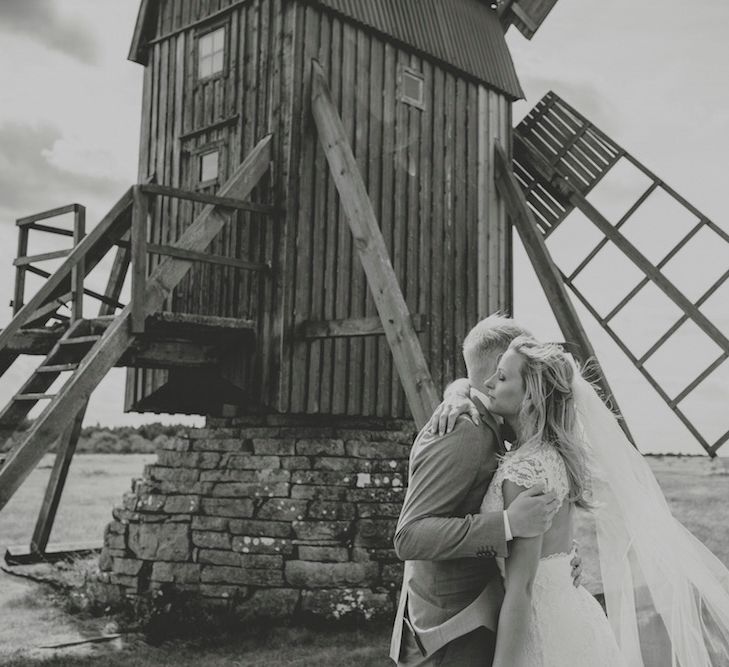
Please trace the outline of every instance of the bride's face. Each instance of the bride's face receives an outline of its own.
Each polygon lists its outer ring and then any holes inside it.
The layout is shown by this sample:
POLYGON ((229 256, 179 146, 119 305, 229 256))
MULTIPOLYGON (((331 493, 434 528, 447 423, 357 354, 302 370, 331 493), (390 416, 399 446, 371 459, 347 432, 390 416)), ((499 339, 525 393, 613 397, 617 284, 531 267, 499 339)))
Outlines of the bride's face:
POLYGON ((488 400, 486 406, 492 413, 500 415, 507 419, 516 417, 519 413, 525 394, 525 389, 521 373, 524 360, 520 354, 512 350, 508 350, 502 357, 496 370, 484 383, 486 396, 488 400))

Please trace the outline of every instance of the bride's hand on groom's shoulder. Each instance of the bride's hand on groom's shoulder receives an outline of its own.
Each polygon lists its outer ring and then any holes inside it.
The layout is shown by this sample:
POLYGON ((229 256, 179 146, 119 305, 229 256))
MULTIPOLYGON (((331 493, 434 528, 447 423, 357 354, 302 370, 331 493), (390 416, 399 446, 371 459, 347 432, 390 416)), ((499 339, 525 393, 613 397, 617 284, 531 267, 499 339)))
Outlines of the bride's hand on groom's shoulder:
POLYGON ((469 394, 458 391, 445 394, 443 402, 436 408, 427 425, 428 430, 433 434, 444 435, 451 432, 455 426, 457 420, 460 415, 467 414, 471 420, 476 426, 480 425, 480 414, 475 404, 471 399, 469 394))

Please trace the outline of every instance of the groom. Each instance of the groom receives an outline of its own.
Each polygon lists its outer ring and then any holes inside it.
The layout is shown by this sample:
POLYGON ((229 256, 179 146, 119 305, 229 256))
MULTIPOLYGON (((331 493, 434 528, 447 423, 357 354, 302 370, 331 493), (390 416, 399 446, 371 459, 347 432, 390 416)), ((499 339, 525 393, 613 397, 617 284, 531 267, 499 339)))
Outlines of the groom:
MULTIPOLYGON (((490 665, 493 658, 497 622, 504 589, 493 557, 507 557, 507 541, 515 537, 533 537, 547 531, 558 508, 554 494, 542 494, 538 486, 521 494, 506 511, 479 514, 480 506, 498 462, 497 456, 505 450, 498 423, 477 399, 478 417, 458 419, 451 433, 441 435, 425 427, 418 435, 411 450, 408 487, 393 541, 398 558, 405 561, 403 584, 390 647, 390 657, 401 667, 462 667, 490 665)), ((514 338, 529 333, 507 318, 494 314, 478 323, 464 340, 463 351, 471 387, 479 387, 495 372, 500 357, 514 338)))

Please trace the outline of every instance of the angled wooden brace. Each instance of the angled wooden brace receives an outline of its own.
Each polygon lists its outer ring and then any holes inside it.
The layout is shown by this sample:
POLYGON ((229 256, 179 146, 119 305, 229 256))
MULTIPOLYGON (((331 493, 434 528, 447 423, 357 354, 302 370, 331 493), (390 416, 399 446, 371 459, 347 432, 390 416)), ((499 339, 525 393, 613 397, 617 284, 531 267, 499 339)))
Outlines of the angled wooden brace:
MULTIPOLYGON (((559 272, 546 246, 544 239, 537 226, 521 189, 511 169, 510 164, 501 146, 495 141, 494 148, 496 185, 506 204, 509 215, 518 232, 549 303, 566 341, 577 347, 581 361, 593 360, 600 370, 598 382, 613 409, 619 410, 616 400, 601 369, 595 352, 573 306, 559 272)), ((624 419, 620 419, 620 423, 628 438, 634 443, 624 419)))
POLYGON ((327 82, 321 66, 316 60, 312 60, 311 80, 312 84, 312 111, 319 137, 352 232, 355 246, 359 254, 409 405, 417 425, 423 427, 440 401, 413 324, 411 316, 399 285, 366 188, 347 138, 341 119, 331 98, 327 82))

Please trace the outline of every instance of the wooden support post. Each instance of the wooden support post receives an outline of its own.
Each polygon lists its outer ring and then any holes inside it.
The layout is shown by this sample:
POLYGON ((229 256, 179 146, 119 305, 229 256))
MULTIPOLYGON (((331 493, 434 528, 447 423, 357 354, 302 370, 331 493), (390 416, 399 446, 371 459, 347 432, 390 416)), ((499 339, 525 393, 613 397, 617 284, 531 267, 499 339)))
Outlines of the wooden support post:
MULTIPOLYGON (((553 312, 567 343, 575 345, 579 351, 580 361, 593 360, 599 366, 596 354, 582 325, 567 292, 560 273, 550 255, 543 237, 538 228, 521 189, 511 169, 510 164, 502 147, 495 142, 494 147, 496 185, 505 202, 512 221, 516 228, 553 312)), ((619 410, 617 402, 604 374, 601 367, 598 382, 614 409, 619 410)), ((620 423, 628 438, 633 442, 625 420, 621 418, 620 423)))
MULTIPOLYGON (((135 338, 130 326, 132 308, 130 304, 125 307, 83 359, 78 369, 34 422, 17 447, 12 451, 0 472, 0 510, 5 505, 56 439, 59 433, 86 405, 92 391, 130 346, 135 338)), ((221 189, 221 196, 246 198, 269 167, 271 161, 270 134, 258 144, 221 189)), ((144 303, 144 316, 159 311, 170 292, 189 271, 189 262, 168 258, 159 264, 148 278, 144 303)), ((228 219, 212 206, 207 206, 179 238, 178 245, 191 250, 204 250, 224 227, 228 219)), ((92 236, 94 229, 81 244, 92 236)))
MULTIPOLYGON (((24 298, 26 270, 26 266, 16 264, 16 275, 14 295, 12 307, 13 307, 13 315, 17 314, 24 304, 24 298)), ((18 249, 17 256, 18 258, 27 256, 28 252, 28 244, 29 230, 27 226, 19 226, 18 233, 18 249)))
POLYGON ((339 115, 332 101, 324 73, 319 62, 312 60, 312 110, 320 140, 352 232, 355 246, 359 254, 411 410, 417 424, 420 428, 427 422, 439 399, 394 270, 371 203, 339 115))
POLYGON ((145 324, 144 304, 147 272, 147 232, 148 200, 147 196, 142 190, 140 186, 133 186, 133 201, 131 235, 131 267, 132 271, 131 300, 131 333, 140 334, 144 332, 145 324))
MULTIPOLYGON (((72 312, 71 321, 75 322, 83 317, 83 293, 84 279, 86 274, 85 267, 85 258, 82 257, 79 261, 73 268, 71 272, 71 281, 72 301, 71 310, 72 312)), ((74 233, 73 240, 74 246, 78 245, 85 236, 85 226, 86 208, 78 204, 75 209, 74 222, 74 233)))
POLYGON ((59 439, 54 464, 45 493, 31 541, 31 552, 43 554, 47 546, 67 476, 80 434, 85 413, 85 405, 83 410, 79 411, 73 421, 68 425, 59 439))

